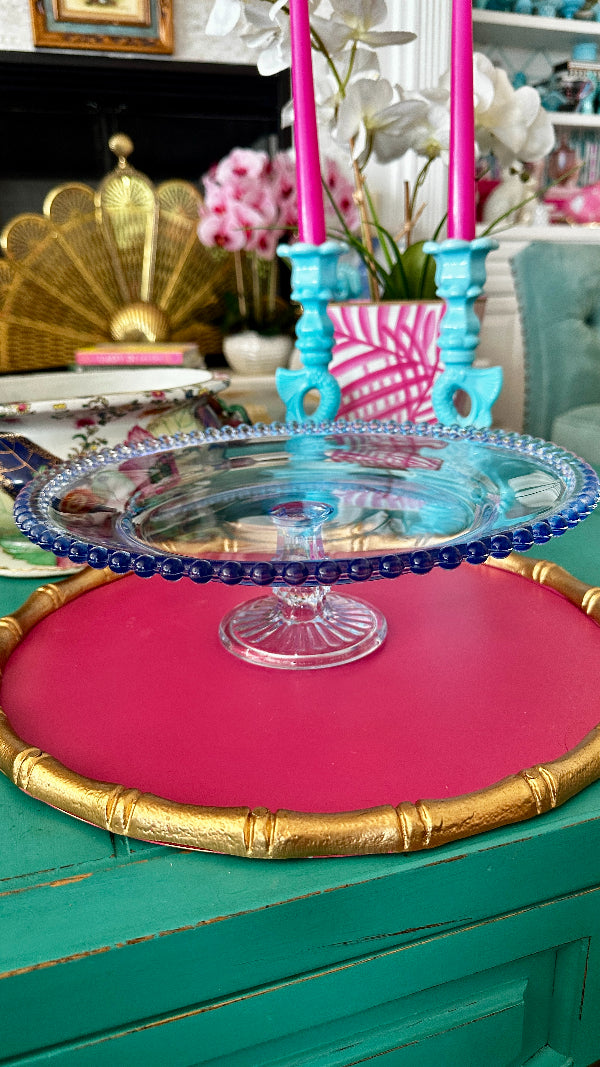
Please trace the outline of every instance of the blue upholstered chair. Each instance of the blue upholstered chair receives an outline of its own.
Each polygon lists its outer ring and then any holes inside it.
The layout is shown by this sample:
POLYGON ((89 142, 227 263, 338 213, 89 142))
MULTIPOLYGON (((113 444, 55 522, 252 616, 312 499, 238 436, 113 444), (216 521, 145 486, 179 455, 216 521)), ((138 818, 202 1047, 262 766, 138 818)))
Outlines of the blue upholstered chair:
POLYGON ((596 466, 600 466, 600 239, 598 245, 533 242, 514 255, 511 264, 521 319, 525 365, 525 432, 553 441, 583 457, 596 466))

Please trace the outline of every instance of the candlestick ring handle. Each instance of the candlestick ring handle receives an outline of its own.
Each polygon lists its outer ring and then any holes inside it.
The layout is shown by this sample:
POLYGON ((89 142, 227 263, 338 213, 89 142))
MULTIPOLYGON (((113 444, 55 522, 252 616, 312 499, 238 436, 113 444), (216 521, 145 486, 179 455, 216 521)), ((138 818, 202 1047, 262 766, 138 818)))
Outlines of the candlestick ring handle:
POLYGON ((335 378, 327 371, 317 368, 303 368, 295 371, 279 368, 276 372, 276 384, 280 397, 286 406, 286 416, 288 420, 303 422, 309 418, 304 408, 304 402, 308 393, 313 390, 318 391, 320 396, 318 407, 310 416, 310 420, 332 420, 338 412, 341 396, 341 390, 335 378))
POLYGON ((474 368, 450 366, 436 381, 432 390, 432 402, 438 421, 448 425, 472 426, 487 428, 491 423, 491 409, 499 395, 502 387, 502 367, 474 368), (456 407, 456 395, 458 391, 464 392, 469 397, 470 407, 468 414, 461 414, 456 407))

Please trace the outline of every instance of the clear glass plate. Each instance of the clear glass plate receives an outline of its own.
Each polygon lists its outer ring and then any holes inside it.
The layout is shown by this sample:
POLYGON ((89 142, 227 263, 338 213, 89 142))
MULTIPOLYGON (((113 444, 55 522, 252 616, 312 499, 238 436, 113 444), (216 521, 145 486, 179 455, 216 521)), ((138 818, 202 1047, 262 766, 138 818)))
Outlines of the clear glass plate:
POLYGON ((274 597, 261 597, 258 609, 245 605, 244 637, 222 624, 221 637, 234 653, 261 663, 245 646, 266 639, 255 634, 267 625, 272 656, 280 656, 282 615, 287 627, 285 662, 272 662, 276 666, 324 666, 328 663, 299 661, 314 658, 306 624, 325 626, 322 654, 339 663, 374 650, 385 637, 385 619, 334 621, 330 616, 339 601, 372 611, 361 602, 327 592, 332 585, 396 577, 407 571, 425 573, 436 566, 451 570, 462 562, 478 563, 541 544, 578 523, 597 505, 599 478, 589 465, 554 445, 513 433, 445 427, 438 425, 339 421, 322 424, 247 426, 163 438, 140 445, 106 450, 47 472, 22 491, 15 506, 16 522, 32 541, 60 556, 123 573, 131 570, 145 578, 158 573, 164 578, 274 586, 274 597), (363 635, 340 639, 355 652, 338 660, 327 651, 335 626, 363 635), (261 624, 252 612, 271 614, 261 624))

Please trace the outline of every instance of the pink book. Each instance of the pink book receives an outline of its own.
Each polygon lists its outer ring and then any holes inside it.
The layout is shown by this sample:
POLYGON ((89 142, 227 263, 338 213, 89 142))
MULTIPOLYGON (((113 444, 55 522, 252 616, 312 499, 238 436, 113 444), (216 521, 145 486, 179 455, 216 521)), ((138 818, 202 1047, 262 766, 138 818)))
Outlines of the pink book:
POLYGON ((181 346, 157 345, 97 346, 81 349, 75 352, 75 365, 80 366, 123 366, 180 365, 188 364, 193 360, 197 366, 201 360, 196 344, 186 344, 181 346))

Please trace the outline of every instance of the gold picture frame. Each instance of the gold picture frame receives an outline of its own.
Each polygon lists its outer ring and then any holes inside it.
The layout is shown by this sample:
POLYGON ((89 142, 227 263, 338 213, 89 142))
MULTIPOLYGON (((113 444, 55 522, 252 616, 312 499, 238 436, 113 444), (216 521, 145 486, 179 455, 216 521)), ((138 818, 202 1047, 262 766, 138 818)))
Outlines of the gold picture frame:
POLYGON ((173 53, 173 27, 172 0, 30 0, 34 46, 44 48, 83 49, 101 51, 116 51, 169 54, 173 53))
MULTIPOLYGON (((556 808, 600 778, 600 725, 595 726, 575 747, 556 760, 522 770, 478 792, 452 797, 398 803, 391 797, 389 805, 363 810, 323 814, 287 810, 271 811, 266 808, 193 806, 174 802, 118 784, 96 781, 81 776, 15 733, 6 714, 0 708, 0 771, 24 792, 68 814, 110 832, 145 841, 250 858, 277 859, 398 853, 425 850, 533 818, 556 808)), ((106 570, 85 569, 64 581, 39 587, 15 613, 0 620, 0 673, 15 649, 38 622, 76 597, 123 577, 106 570)), ((576 579, 558 565, 513 553, 505 560, 491 560, 485 565, 507 571, 558 593, 600 625, 600 590, 576 579)))

